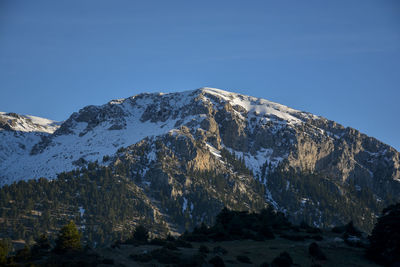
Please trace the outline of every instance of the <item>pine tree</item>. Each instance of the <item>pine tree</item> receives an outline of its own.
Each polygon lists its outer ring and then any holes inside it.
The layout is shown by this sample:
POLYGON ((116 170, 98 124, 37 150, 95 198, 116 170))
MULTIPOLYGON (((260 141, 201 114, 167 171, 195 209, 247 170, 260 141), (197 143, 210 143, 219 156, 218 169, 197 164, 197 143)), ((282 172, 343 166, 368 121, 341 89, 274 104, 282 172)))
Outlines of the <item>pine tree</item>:
POLYGON ((149 237, 148 229, 143 226, 144 225, 141 225, 137 226, 132 236, 132 237, 127 240, 127 243, 145 243, 148 241, 149 237))
POLYGON ((388 207, 383 210, 382 215, 378 220, 369 238, 370 242, 370 246, 367 250, 367 257, 383 265, 390 266, 395 263, 400 261, 400 203, 396 204, 388 207))
POLYGON ((0 240, 0 264, 5 264, 7 259, 8 254, 10 250, 10 244, 4 240, 0 240))
POLYGON ((74 222, 72 221, 71 221, 63 227, 60 231, 59 235, 56 241, 56 246, 55 250, 59 252, 64 252, 70 250, 79 250, 81 249, 81 245, 80 240, 81 236, 74 222))
POLYGON ((141 225, 139 225, 135 230, 133 237, 135 240, 142 241, 146 242, 148 239, 149 238, 148 229, 141 225))
POLYGON ((35 240, 36 242, 36 243, 32 248, 32 253, 35 254, 40 254, 40 253, 49 251, 51 247, 50 241, 47 236, 48 235, 42 234, 40 237, 35 240))

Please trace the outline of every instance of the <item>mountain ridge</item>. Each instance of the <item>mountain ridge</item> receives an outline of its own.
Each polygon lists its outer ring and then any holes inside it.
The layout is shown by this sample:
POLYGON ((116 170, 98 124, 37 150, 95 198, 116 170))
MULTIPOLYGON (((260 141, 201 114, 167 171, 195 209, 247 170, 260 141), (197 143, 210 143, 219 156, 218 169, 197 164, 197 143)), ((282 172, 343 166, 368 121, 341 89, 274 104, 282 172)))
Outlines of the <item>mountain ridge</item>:
MULTIPOLYGON (((77 122, 88 123, 84 130, 79 132, 79 136, 81 137, 87 133, 90 129, 101 122, 99 120, 109 119, 109 130, 120 130, 126 127, 126 118, 129 113, 129 107, 125 107, 133 102, 139 102, 138 106, 142 105, 146 105, 146 101, 152 101, 153 98, 159 96, 171 96, 173 102, 169 106, 175 105, 175 109, 181 107, 184 101, 176 99, 179 98, 187 99, 188 95, 200 94, 200 92, 226 92, 221 90, 208 88, 202 88, 196 90, 186 91, 178 93, 171 93, 167 94, 159 93, 144 93, 120 100, 113 100, 104 105, 96 106, 87 106, 81 109, 79 113, 74 113, 56 129, 52 132, 53 136, 59 136, 72 133, 71 124, 76 124, 77 122), (142 98, 144 103, 140 103, 142 98)), ((140 117, 139 121, 130 121, 131 125, 137 124, 143 126, 143 122, 149 121, 152 122, 156 122, 154 115, 151 115, 151 105, 146 107, 148 110, 136 110, 133 112, 143 112, 144 114, 140 117), (147 120, 147 116, 152 116, 151 120, 147 120)), ((149 135, 154 132, 163 125, 159 123, 159 125, 147 125, 149 126, 153 126, 153 129, 149 129, 145 132, 132 140, 127 140, 126 144, 134 143, 149 135)), ((46 144, 49 140, 48 136, 44 136, 43 141, 35 144, 29 154, 37 155, 43 145, 46 146, 46 144)), ((57 170, 50 173, 45 173, 41 174, 39 171, 33 171, 33 178, 38 178, 41 176, 49 178, 56 178, 56 173, 64 170, 57 170)), ((267 102, 281 107, 285 107, 282 105, 271 102, 267 102)), ((99 160, 106 154, 102 154, 102 156, 95 158, 99 160)), ((233 96, 234 92, 227 95, 233 96)), ((278 112, 278 114, 285 115, 284 113, 278 112)), ((72 165, 70 168, 65 170, 72 170, 72 165)), ((172 124, 169 129, 173 129, 172 124)), ((133 132, 133 129, 129 129, 133 132)), ((94 153, 93 151, 88 153, 94 153)))
POLYGON ((266 100, 212 88, 203 88, 179 93, 145 93, 124 99, 114 100, 100 106, 88 106, 73 114, 53 133, 39 136, 19 154, 6 158, 0 162, 1 184, 9 184, 16 180, 37 179, 41 177, 55 179, 59 173, 85 168, 93 161, 102 166, 109 166, 141 189, 160 213, 168 214, 168 222, 181 232, 203 221, 210 222, 223 206, 236 209, 255 211, 270 205, 288 214, 290 219, 297 222, 304 220, 314 226, 325 227, 355 220, 356 225, 367 231, 371 229, 377 215, 382 207, 400 199, 400 166, 399 153, 395 149, 353 129, 310 113, 300 111, 266 100))
MULTIPOLYGON (((186 124, 184 122, 177 120, 177 114, 169 114, 172 110, 176 113, 178 109, 183 107, 185 102, 190 102, 189 97, 203 94, 209 96, 204 98, 212 102, 214 97, 222 99, 232 106, 232 112, 235 112, 241 116, 238 110, 247 111, 250 122, 256 117, 265 116, 270 117, 263 121, 273 121, 276 125, 285 124, 291 125, 296 124, 307 123, 323 134, 339 139, 343 133, 338 134, 337 129, 346 129, 354 134, 362 134, 357 131, 349 127, 345 128, 341 125, 310 113, 304 112, 289 108, 283 105, 266 100, 242 95, 225 91, 218 89, 205 87, 199 89, 177 93, 145 93, 136 95, 128 98, 110 101, 106 104, 98 106, 86 106, 77 113, 73 113, 70 117, 59 126, 53 127, 49 130, 45 131, 51 135, 43 135, 41 142, 35 143, 29 154, 34 156, 40 154, 54 136, 65 136, 79 131, 78 136, 82 137, 89 131, 100 124, 109 123, 107 130, 122 130, 126 129, 127 119, 135 113, 143 112, 139 119, 129 121, 128 127, 131 126, 129 134, 136 133, 135 138, 126 138, 125 142, 114 142, 113 147, 133 144, 147 136, 164 134, 168 132, 160 130, 166 126, 164 122, 172 115, 173 123, 167 126, 169 130, 174 130, 177 126, 186 124), (170 97, 172 102, 162 108, 159 103, 153 101, 158 97, 170 97), (322 122, 326 122, 331 131, 319 128, 322 122), (136 127, 148 127, 137 134, 136 127), (140 107, 133 111, 128 105, 136 105, 140 107), (145 105, 146 109, 141 110, 145 105), (76 129, 82 127, 85 129, 76 129), (153 109, 157 106, 157 110, 153 109), (163 111, 167 113, 162 114, 163 111)), ((73 163, 69 168, 42 173, 34 170, 32 178, 46 177, 49 178, 55 178, 57 173, 63 171, 73 169, 73 163)), ((87 161, 101 160, 103 156, 109 155, 115 153, 117 149, 108 148, 109 151, 104 151, 97 157, 91 157, 87 155, 87 161)), ((238 151, 246 151, 248 147, 242 146, 238 151)), ((72 155, 64 155, 63 161, 72 155)), ((97 146, 101 146, 105 144, 99 141, 97 146)), ((89 149, 88 154, 97 153, 89 149)), ((400 179, 400 172, 395 178, 400 179)), ((198 111, 196 115, 202 115, 198 111)), ((74 150, 69 153, 73 154, 74 150)), ((16 128, 12 130, 20 130, 16 128)), ((233 147, 230 143, 229 147, 233 147)), ((17 180, 21 179, 21 175, 17 180)), ((55 156, 54 153, 50 156, 55 156)), ((373 151, 370 153, 377 153, 373 151)))

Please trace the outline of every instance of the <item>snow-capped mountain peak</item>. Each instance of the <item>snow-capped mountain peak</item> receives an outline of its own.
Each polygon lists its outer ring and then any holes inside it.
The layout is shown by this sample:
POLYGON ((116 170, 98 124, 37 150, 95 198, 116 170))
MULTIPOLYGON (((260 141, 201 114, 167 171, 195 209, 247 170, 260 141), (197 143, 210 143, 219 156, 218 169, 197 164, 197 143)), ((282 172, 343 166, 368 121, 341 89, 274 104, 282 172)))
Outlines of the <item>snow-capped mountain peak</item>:
MULTIPOLYGON (((16 181, 41 178, 55 179, 59 173, 87 166, 91 161, 106 166, 116 166, 122 162, 128 171, 126 178, 135 181, 139 187, 148 190, 161 190, 157 186, 167 185, 171 198, 185 200, 182 212, 188 212, 189 196, 199 184, 219 202, 227 194, 231 195, 231 205, 241 202, 245 206, 263 207, 267 202, 282 211, 290 213, 299 220, 305 214, 303 210, 308 209, 314 225, 343 220, 347 218, 323 218, 322 210, 336 203, 331 201, 339 194, 355 194, 349 198, 363 207, 365 196, 373 203, 390 200, 389 195, 398 200, 400 189, 400 155, 395 149, 359 132, 310 113, 296 110, 267 100, 207 87, 178 93, 144 93, 123 99, 117 99, 100 106, 88 106, 74 113, 60 125, 52 121, 35 117, 0 113, 0 185, 9 184, 16 181), (320 198, 324 199, 330 205, 320 206, 320 198), (209 175, 219 181, 212 181, 209 175)), ((362 225, 373 225, 373 212, 368 212, 366 222, 358 222, 362 225)))
MULTIPOLYGON (((53 121, 32 116, 26 116, 10 113, 0 113, 0 121, 5 129, 22 132, 44 133, 40 135, 34 135, 29 141, 9 140, 10 136, 1 138, 7 140, 7 145, 2 144, 3 150, 9 151, 0 158, 1 184, 8 183, 17 180, 43 177, 55 178, 58 173, 82 166, 86 163, 95 161, 102 162, 103 157, 115 154, 118 149, 134 144, 147 137, 164 135, 183 126, 188 127, 193 134, 203 129, 211 135, 217 135, 219 142, 210 137, 210 144, 217 148, 225 147, 243 158, 247 166, 252 169, 255 175, 261 177, 263 173, 262 169, 265 164, 276 166, 281 161, 291 156, 291 148, 297 144, 297 134, 304 133, 311 138, 336 142, 345 134, 344 127, 320 117, 293 109, 271 101, 213 88, 205 87, 200 89, 174 93, 143 93, 128 98, 113 100, 101 106, 88 106, 72 114, 69 119, 60 125, 53 121), (11 149, 5 149, 10 142, 25 148, 13 154, 11 149)), ((306 164, 301 160, 297 163, 304 169, 306 164)), ((376 149, 371 153, 377 153, 376 149)))
POLYGON ((41 132, 51 134, 58 129, 61 123, 51 120, 43 118, 30 115, 21 115, 13 113, 0 112, 0 129, 24 132, 41 132))

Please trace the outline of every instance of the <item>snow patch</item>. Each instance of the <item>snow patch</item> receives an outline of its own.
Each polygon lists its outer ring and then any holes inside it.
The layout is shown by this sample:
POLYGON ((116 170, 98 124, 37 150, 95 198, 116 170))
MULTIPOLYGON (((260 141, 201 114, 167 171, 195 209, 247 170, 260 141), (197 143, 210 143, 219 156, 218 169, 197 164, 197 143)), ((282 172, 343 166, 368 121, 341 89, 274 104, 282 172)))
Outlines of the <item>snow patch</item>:
POLYGON ((303 122, 299 119, 292 115, 305 114, 299 111, 277 103, 262 99, 230 92, 214 88, 205 87, 201 89, 210 94, 218 97, 223 99, 228 102, 233 106, 237 105, 242 107, 249 113, 255 113, 260 116, 269 115, 274 115, 282 119, 291 124, 297 124, 303 122))
POLYGON ((85 212, 85 210, 81 205, 79 208, 80 217, 83 217, 85 212))
POLYGON ((206 143, 206 145, 211 153, 218 158, 221 158, 221 155, 219 150, 218 150, 210 144, 208 143, 206 143))
POLYGON ((0 118, 7 121, 12 122, 11 128, 15 131, 24 132, 36 132, 52 134, 54 132, 60 127, 60 123, 55 121, 35 116, 29 115, 11 114, 13 113, 0 112, 0 118))
POLYGON ((184 196, 183 198, 182 213, 184 213, 186 211, 188 202, 186 198, 184 196))

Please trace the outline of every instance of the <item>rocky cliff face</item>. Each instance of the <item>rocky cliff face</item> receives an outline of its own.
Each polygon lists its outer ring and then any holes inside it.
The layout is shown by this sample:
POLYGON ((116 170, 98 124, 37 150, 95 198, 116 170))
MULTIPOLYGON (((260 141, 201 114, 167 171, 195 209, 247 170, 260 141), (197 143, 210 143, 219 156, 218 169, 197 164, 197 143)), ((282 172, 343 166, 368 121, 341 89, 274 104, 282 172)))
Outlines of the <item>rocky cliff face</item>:
MULTIPOLYGON (((295 221, 303 220, 319 226, 344 223, 352 219, 365 230, 370 229, 380 208, 388 203, 400 200, 400 166, 399 153, 393 148, 350 128, 346 128, 332 121, 265 100, 211 88, 203 88, 198 90, 168 94, 141 94, 130 98, 112 101, 102 106, 89 106, 75 113, 52 134, 46 134, 34 139, 18 156, 3 157, 0 167, 2 185, 17 180, 44 177, 54 179, 58 173, 84 166, 89 162, 97 161, 102 165, 123 166, 127 171, 127 175, 139 185, 154 202, 160 211, 170 215, 171 220, 180 231, 204 220, 210 220, 223 205, 238 209, 256 210, 270 204, 285 212, 295 221)), ((3 132, 13 131, 2 125, 3 132)))

